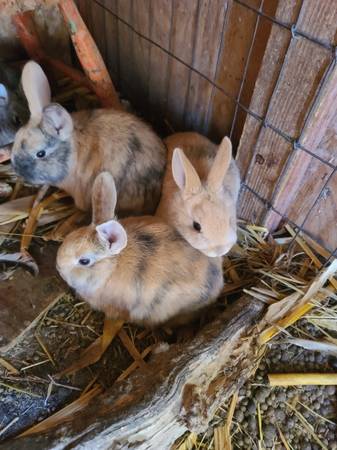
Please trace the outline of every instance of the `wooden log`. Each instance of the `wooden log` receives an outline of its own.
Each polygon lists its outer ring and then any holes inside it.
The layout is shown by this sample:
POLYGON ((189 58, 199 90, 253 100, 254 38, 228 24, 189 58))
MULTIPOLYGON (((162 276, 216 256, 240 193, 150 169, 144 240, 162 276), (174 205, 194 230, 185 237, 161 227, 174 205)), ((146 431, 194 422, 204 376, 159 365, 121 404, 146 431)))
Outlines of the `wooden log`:
POLYGON ((168 449, 187 429, 200 432, 206 429, 217 408, 239 388, 252 373, 256 356, 254 324, 264 308, 263 304, 248 297, 243 297, 226 310, 218 319, 203 328, 190 343, 171 345, 168 351, 154 355, 148 364, 147 371, 140 369, 124 382, 116 383, 111 389, 95 399, 71 421, 45 434, 39 434, 13 440, 0 445, 1 450, 10 446, 11 450, 18 450, 24 448, 34 448, 34 450, 75 448, 88 449, 97 448, 104 449, 137 447, 137 449, 168 449))

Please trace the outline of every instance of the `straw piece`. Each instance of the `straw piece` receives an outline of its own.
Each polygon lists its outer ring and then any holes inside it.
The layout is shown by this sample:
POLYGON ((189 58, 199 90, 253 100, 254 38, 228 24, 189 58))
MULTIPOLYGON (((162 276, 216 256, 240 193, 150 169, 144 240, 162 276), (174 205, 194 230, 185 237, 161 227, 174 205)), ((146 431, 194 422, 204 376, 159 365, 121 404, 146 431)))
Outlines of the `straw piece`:
MULTIPOLYGON (((125 379, 139 367, 139 365, 137 361, 134 361, 127 369, 123 371, 121 375, 116 379, 116 383, 125 379)), ((141 354, 142 359, 143 359, 153 350, 154 346, 155 345, 151 345, 147 347, 141 354)))
POLYGON ((18 421, 20 417, 15 417, 13 420, 8 423, 5 427, 0 430, 0 437, 12 426, 18 421))
POLYGON ((42 338, 37 334, 39 333, 35 333, 35 337, 39 344, 50 361, 55 368, 56 366, 56 365, 51 355, 46 346, 42 340, 42 338))
POLYGON ((262 419, 260 405, 261 404, 257 403, 257 410, 258 422, 259 436, 258 447, 259 445, 259 450, 264 448, 264 441, 262 423, 262 419))
POLYGON ((126 349, 134 359, 137 364, 144 369, 147 369, 147 365, 142 358, 141 354, 139 352, 135 346, 132 342, 128 335, 123 328, 119 331, 119 332, 118 336, 126 349))
POLYGON ((78 57, 87 76, 91 81, 96 94, 103 106, 109 107, 113 107, 117 109, 122 109, 117 93, 114 87, 101 55, 83 20, 80 15, 78 10, 73 0, 59 0, 59 8, 67 26, 78 57))
POLYGON ((186 438, 177 448, 177 450, 191 450, 195 448, 197 444, 197 434, 193 432, 190 432, 186 438))
POLYGON ((319 438, 314 431, 313 428, 307 421, 303 416, 303 415, 298 412, 295 407, 294 407, 290 404, 287 401, 286 404, 297 416, 303 425, 304 427, 318 444, 320 445, 323 450, 328 450, 328 449, 319 438))
POLYGON ((14 391, 33 397, 37 398, 41 398, 41 396, 39 395, 23 389, 19 388, 16 387, 0 381, 0 386, 2 386, 14 391))
POLYGON ((286 450, 291 450, 291 449, 285 437, 278 424, 276 424, 279 434, 280 438, 282 442, 285 447, 286 450))
POLYGON ((329 373, 325 374, 321 373, 288 373, 286 374, 268 374, 269 382, 271 386, 291 386, 314 385, 337 385, 337 374, 329 373))
POLYGON ((18 375, 19 373, 19 371, 11 364, 1 357, 0 358, 0 365, 2 365, 10 374, 14 375, 18 375))
POLYGON ((56 375, 59 377, 71 374, 91 365, 99 361, 116 335, 119 333, 123 325, 123 321, 119 320, 114 320, 105 318, 102 336, 98 337, 89 347, 84 350, 79 359, 69 367, 56 375))
POLYGON ((224 432, 223 436, 224 440, 223 445, 222 447, 218 447, 218 450, 232 450, 232 445, 230 431, 234 413, 237 404, 238 398, 238 392, 235 392, 232 397, 231 403, 229 408, 227 417, 226 422, 224 427, 224 432))
MULTIPOLYGON (((319 260, 314 254, 306 243, 303 239, 296 235, 295 231, 289 225, 284 226, 287 230, 292 236, 292 237, 296 236, 296 241, 305 252, 311 259, 317 268, 319 269, 322 267, 322 263, 319 260)), ((316 251, 319 250, 318 253, 322 255, 323 254, 325 258, 328 258, 330 255, 319 246, 318 244, 311 240, 311 244, 315 247, 316 251)), ((337 280, 333 278, 329 279, 329 280, 332 285, 336 290, 337 288, 337 280)))
POLYGON ((292 338, 285 341, 289 343, 304 348, 308 350, 315 351, 324 352, 334 356, 337 356, 337 346, 336 344, 323 341, 317 341, 309 339, 296 338, 292 338))
POLYGON ((278 320, 275 325, 273 325, 262 332, 259 338, 260 344, 264 344, 277 334, 279 333, 280 329, 283 329, 291 325, 315 306, 311 303, 314 298, 317 300, 321 301, 328 297, 329 293, 329 289, 326 289, 322 292, 318 292, 337 270, 337 260, 334 260, 325 270, 321 271, 318 275, 312 282, 306 292, 301 298, 296 296, 296 293, 291 295, 285 299, 270 306, 266 315, 265 320, 270 323, 278 320), (277 320, 282 314, 284 318, 277 320), (285 316, 288 312, 290 311, 289 315, 285 316), (295 303, 297 306, 293 309, 295 303))
POLYGON ((95 386, 95 387, 82 396, 77 399, 62 409, 19 435, 19 437, 28 436, 37 433, 42 433, 47 431, 55 427, 60 424, 73 419, 74 414, 80 411, 86 407, 92 399, 101 393, 103 389, 99 386, 95 386))
MULTIPOLYGON (((35 230, 37 226, 37 222, 44 209, 50 204, 57 200, 68 197, 68 194, 59 191, 52 194, 42 201, 37 204, 33 205, 29 215, 25 229, 22 236, 21 241, 20 249, 22 253, 26 253, 32 239, 31 235, 33 235, 35 230)), ((37 196, 40 194, 38 192, 37 196)))

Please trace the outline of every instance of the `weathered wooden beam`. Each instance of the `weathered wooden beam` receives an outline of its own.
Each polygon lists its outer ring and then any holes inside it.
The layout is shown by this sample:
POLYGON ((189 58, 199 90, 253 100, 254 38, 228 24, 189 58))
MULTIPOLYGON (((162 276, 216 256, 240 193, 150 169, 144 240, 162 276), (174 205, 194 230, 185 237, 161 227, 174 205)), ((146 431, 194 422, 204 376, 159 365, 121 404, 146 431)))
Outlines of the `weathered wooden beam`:
POLYGON ((153 355, 145 370, 140 369, 126 381, 116 384, 106 392, 91 402, 88 407, 68 422, 50 432, 17 439, 0 445, 0 449, 4 450, 10 446, 11 450, 30 448, 35 450, 76 448, 87 449, 118 449, 136 447, 140 449, 168 449, 187 430, 198 432, 205 430, 218 407, 224 402, 243 384, 253 371, 256 354, 254 324, 261 314, 264 307, 262 303, 245 296, 231 306, 213 322, 207 325, 188 343, 171 345, 167 351, 153 355))

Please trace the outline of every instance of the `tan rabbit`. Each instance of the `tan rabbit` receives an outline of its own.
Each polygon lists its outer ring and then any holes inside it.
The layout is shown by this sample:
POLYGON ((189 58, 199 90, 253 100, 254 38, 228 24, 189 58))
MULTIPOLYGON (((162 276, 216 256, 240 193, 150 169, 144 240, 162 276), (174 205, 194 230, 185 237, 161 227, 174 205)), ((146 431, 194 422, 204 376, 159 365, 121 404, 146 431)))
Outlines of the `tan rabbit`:
POLYGON ((238 168, 232 157, 232 147, 230 141, 226 136, 218 147, 205 137, 192 132, 174 134, 165 139, 168 152, 168 162, 164 179, 162 195, 156 214, 174 227, 194 248, 199 250, 209 257, 218 257, 226 254, 236 242, 237 236, 236 213, 237 202, 240 185, 240 177, 238 168))
POLYGON ((172 228, 159 218, 152 216, 135 217, 124 219, 119 222, 114 219, 114 212, 116 201, 116 191, 111 173, 104 172, 96 177, 93 189, 93 220, 91 225, 77 230, 68 235, 58 250, 57 259, 57 268, 63 278, 84 299, 93 307, 106 313, 107 317, 118 318, 153 327, 175 317, 176 323, 183 322, 193 313, 203 308, 216 299, 223 287, 223 280, 221 258, 209 258, 193 248, 172 228))
POLYGON ((166 160, 166 149, 162 142, 150 128, 138 118, 128 113, 111 109, 100 109, 69 114, 61 105, 50 103, 50 88, 45 74, 37 63, 30 61, 25 65, 22 75, 22 83, 25 94, 28 100, 31 117, 27 125, 21 128, 17 133, 13 149, 12 162, 14 170, 28 182, 34 184, 49 184, 63 189, 73 197, 78 208, 88 211, 91 207, 91 191, 96 175, 103 170, 109 171, 114 177, 118 193, 117 211, 123 214, 152 213, 158 204, 166 160))

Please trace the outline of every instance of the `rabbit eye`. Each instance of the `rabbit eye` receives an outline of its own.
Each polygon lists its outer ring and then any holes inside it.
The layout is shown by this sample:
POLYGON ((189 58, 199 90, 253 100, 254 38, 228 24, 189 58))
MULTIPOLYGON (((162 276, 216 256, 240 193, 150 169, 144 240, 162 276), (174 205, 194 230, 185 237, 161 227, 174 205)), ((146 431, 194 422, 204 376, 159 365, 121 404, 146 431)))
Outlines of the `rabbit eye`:
POLYGON ((45 150, 42 150, 38 152, 37 151, 36 156, 39 158, 44 158, 46 154, 45 150))
POLYGON ((79 260, 79 264, 85 266, 89 265, 90 261, 90 259, 88 258, 80 258, 79 260))
POLYGON ((193 223, 193 227, 197 232, 201 232, 201 227, 200 223, 199 223, 195 221, 193 223))

